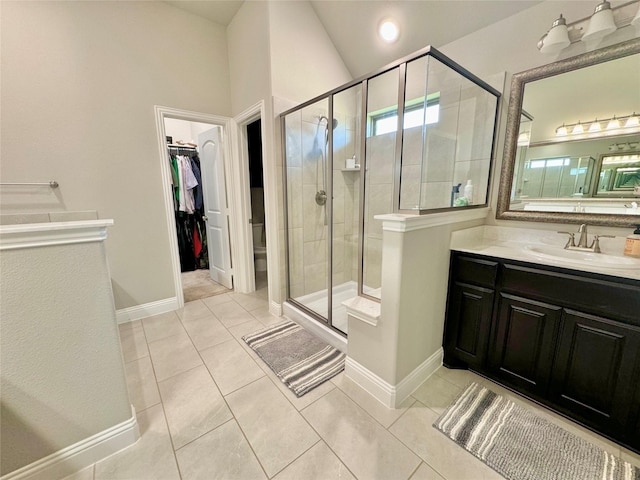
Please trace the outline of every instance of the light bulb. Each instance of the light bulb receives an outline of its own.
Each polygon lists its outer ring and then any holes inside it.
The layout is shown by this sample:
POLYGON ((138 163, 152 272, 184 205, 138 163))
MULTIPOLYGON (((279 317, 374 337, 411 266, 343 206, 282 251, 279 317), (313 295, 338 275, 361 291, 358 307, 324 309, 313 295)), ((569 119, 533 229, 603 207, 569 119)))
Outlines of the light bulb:
POLYGON ((559 52, 570 45, 570 42, 565 18, 561 14, 559 18, 555 20, 549 32, 541 39, 540 48, 541 53, 546 54, 555 54, 559 52))
POLYGON ((567 127, 563 124, 563 125, 557 128, 556 131, 556 136, 566 136, 568 133, 567 127))
POLYGON ((589 127, 588 132, 593 133, 599 132, 601 129, 600 121, 599 123, 597 120, 597 118, 589 127))
POLYGON ((634 112, 632 116, 629 117, 625 123, 625 128, 632 127, 636 127, 640 126, 640 118, 634 112))
POLYGON ((582 124, 578 123, 578 124, 574 126, 571 132, 574 135, 580 134, 584 133, 584 128, 582 124))
POLYGON ((606 129, 606 130, 610 130, 619 129, 620 127, 620 123, 618 119, 617 120, 615 116, 608 122, 606 129))
POLYGON ((581 40, 587 42, 592 41, 599 41, 604 37, 614 32, 617 28, 614 21, 610 3, 606 0, 605 0, 596 7, 594 13, 590 19, 587 29, 581 40))
POLYGON ((389 43, 393 43, 398 39, 399 35, 399 28, 396 22, 392 20, 388 19, 382 22, 379 27, 378 31, 380 36, 385 42, 389 43))

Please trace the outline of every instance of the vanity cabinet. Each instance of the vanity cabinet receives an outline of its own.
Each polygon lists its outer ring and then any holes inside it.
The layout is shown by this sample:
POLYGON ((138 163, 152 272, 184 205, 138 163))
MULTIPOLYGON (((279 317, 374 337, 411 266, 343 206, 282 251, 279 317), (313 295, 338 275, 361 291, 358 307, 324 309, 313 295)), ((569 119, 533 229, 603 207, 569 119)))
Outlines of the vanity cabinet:
POLYGON ((502 379, 528 392, 542 394, 546 391, 555 348, 555 342, 562 312, 560 307, 500 292, 497 307, 494 337, 488 358, 489 369, 502 379))
POLYGON ((470 368, 563 414, 635 450, 640 452, 640 281, 454 251, 451 258, 449 290, 444 340, 444 364, 452 368, 470 368))
POLYGON ((626 325, 608 319, 566 309, 563 316, 562 327, 557 343, 557 356, 552 369, 549 393, 551 400, 566 412, 570 412, 583 421, 596 425, 609 434, 613 434, 625 428, 631 412, 634 389, 638 380, 637 372, 640 355, 640 328, 626 325))
POLYGON ((451 358, 452 362, 481 369, 484 363, 490 326, 490 322, 494 300, 494 286, 496 279, 498 267, 498 263, 494 261, 470 258, 462 256, 453 259, 454 268, 459 274, 451 277, 451 282, 449 287, 451 314, 457 321, 452 322, 445 338, 446 350, 453 352, 451 358))

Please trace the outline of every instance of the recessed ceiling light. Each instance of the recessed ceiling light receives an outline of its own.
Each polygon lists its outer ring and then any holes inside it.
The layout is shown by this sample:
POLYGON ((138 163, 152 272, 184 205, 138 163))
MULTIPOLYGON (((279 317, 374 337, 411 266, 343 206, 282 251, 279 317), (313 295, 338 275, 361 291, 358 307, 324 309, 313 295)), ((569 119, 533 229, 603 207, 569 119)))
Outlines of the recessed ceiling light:
POLYGON ((386 20, 382 21, 379 27, 378 31, 380 36, 385 42, 389 43, 393 43, 398 39, 399 35, 399 28, 396 22, 387 18, 386 20))

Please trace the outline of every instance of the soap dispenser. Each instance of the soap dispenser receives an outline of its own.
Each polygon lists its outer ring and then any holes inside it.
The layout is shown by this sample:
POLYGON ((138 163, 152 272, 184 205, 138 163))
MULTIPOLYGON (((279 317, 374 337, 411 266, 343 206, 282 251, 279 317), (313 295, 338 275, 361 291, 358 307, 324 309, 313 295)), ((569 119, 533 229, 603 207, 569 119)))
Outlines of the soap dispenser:
POLYGON ((627 236, 625 244, 624 252, 623 252, 625 256, 635 257, 640 258, 640 226, 639 224, 631 235, 627 236))

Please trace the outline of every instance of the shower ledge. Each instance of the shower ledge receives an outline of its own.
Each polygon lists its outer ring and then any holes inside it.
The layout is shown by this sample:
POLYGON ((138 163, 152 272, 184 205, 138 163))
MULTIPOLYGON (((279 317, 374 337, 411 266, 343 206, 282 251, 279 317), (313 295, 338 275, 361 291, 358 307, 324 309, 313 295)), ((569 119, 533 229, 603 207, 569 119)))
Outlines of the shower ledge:
POLYGON ((469 221, 470 220, 485 219, 489 214, 491 209, 487 207, 466 207, 459 210, 449 210, 442 212, 421 215, 413 214, 400 214, 398 213, 375 215, 374 218, 382 221, 382 229, 388 231, 401 232, 405 232, 444 225, 469 221))
POLYGON ((375 327, 380 319, 381 303, 359 296, 357 296, 343 302, 341 303, 346 307, 347 315, 366 323, 375 327))

